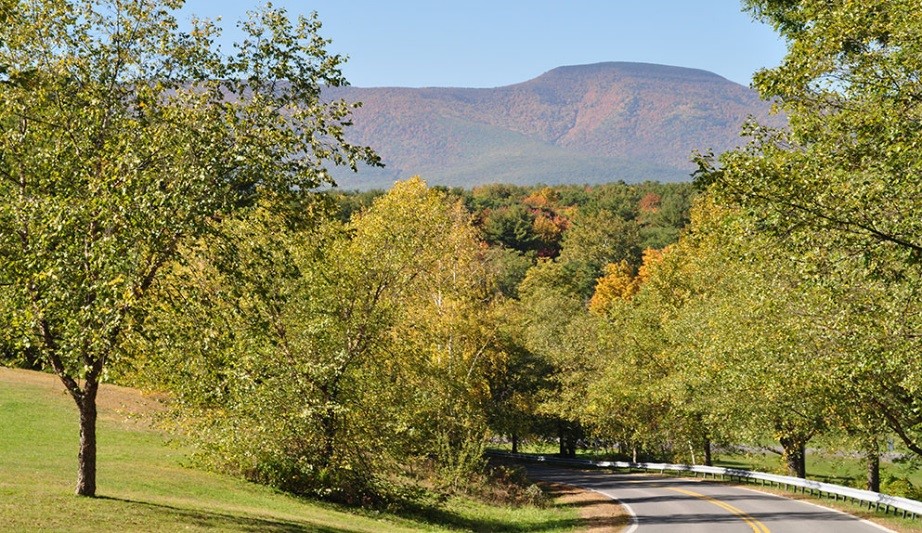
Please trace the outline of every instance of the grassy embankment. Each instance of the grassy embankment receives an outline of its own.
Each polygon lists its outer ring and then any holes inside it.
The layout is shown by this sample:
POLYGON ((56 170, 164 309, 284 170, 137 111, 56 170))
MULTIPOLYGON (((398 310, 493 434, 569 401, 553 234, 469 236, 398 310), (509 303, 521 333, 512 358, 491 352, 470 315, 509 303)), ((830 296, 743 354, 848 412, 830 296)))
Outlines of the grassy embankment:
POLYGON ((559 503, 545 508, 492 506, 464 498, 452 498, 410 517, 349 508, 292 497, 255 484, 182 466, 186 450, 165 445, 166 437, 133 415, 150 409, 152 402, 134 390, 107 386, 100 393, 98 498, 83 498, 72 495, 76 475, 77 415, 72 401, 55 377, 38 373, 0 368, 0 529, 11 531, 190 531, 212 529, 231 531, 376 531, 460 530, 475 531, 571 531, 590 524, 605 524, 605 519, 581 520, 579 509, 586 507, 586 502, 559 503))

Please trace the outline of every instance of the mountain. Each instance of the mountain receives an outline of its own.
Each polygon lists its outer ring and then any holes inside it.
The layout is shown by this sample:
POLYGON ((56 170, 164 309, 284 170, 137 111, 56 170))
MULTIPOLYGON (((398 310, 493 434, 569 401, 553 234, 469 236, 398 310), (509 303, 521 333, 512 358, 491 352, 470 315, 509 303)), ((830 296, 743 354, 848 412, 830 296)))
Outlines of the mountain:
POLYGON ((335 174, 342 189, 387 188, 395 180, 419 174, 432 184, 468 187, 493 181, 520 184, 547 183, 597 183, 620 180, 628 182, 688 180, 693 167, 688 158, 693 150, 720 152, 744 144, 738 133, 748 115, 779 126, 781 118, 768 115, 769 106, 750 89, 704 70, 640 63, 610 62, 597 64, 559 67, 526 82, 497 88, 329 88, 325 93, 327 98, 362 102, 347 136, 351 142, 373 146, 387 166, 383 169, 362 168, 357 175, 343 171, 335 174))

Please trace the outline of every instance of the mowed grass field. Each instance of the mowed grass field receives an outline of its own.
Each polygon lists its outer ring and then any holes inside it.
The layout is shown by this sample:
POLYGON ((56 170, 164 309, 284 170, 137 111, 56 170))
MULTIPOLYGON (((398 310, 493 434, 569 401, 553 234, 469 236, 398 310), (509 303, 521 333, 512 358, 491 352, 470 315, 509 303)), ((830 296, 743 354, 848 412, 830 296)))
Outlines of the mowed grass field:
POLYGON ((167 444, 168 438, 144 421, 158 403, 131 389, 104 385, 99 395, 98 456, 98 498, 86 498, 74 496, 78 436, 76 407, 55 376, 28 371, 0 368, 0 531, 194 531, 207 530, 240 531, 371 531, 574 531, 587 524, 579 518, 578 505, 560 504, 542 508, 493 506, 465 498, 453 498, 412 518, 300 499, 252 483, 183 466, 187 450, 167 444))

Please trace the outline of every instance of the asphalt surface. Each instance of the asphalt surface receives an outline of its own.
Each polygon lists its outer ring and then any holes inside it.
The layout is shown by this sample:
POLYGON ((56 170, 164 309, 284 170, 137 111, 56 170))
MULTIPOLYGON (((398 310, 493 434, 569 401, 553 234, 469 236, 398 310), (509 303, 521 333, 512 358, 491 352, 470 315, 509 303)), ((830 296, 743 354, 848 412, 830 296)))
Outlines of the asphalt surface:
POLYGON ((527 465, 529 478, 566 484, 593 490, 619 501, 633 517, 632 524, 626 531, 633 533, 680 532, 737 533, 801 532, 808 533, 878 533, 889 530, 847 514, 815 505, 749 489, 695 479, 666 477, 647 474, 623 474, 600 470, 590 471, 527 465))

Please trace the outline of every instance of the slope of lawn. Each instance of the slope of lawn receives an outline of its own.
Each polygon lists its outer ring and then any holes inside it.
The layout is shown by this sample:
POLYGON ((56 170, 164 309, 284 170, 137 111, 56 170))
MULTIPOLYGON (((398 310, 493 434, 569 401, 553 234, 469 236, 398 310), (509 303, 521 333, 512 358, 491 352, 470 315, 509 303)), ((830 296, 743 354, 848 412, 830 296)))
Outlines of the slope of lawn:
POLYGON ((74 497, 78 435, 76 409, 55 376, 26 371, 0 368, 0 529, 12 531, 29 530, 56 531, 191 531, 211 529, 230 531, 396 531, 441 530, 496 531, 569 531, 581 525, 576 508, 569 506, 502 508, 457 498, 423 513, 427 518, 407 518, 298 499, 255 484, 182 466, 186 451, 166 445, 167 439, 135 415, 151 410, 156 403, 131 389, 107 386, 100 391, 98 498, 74 497))

